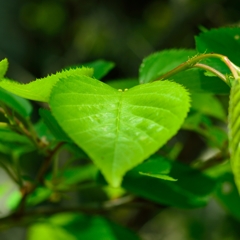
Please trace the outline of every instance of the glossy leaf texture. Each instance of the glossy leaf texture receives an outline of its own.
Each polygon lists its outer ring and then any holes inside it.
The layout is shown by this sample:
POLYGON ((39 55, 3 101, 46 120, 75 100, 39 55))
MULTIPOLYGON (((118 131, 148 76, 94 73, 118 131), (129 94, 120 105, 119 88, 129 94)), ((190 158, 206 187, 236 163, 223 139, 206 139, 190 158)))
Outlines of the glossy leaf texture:
POLYGON ((30 116, 32 112, 32 107, 30 103, 27 100, 13 94, 5 90, 0 87, 0 105, 3 104, 7 105, 10 108, 16 112, 23 117, 26 118, 30 116))
MULTIPOLYGON (((221 54, 227 56, 234 64, 239 65, 240 65, 240 61, 239 57, 240 53, 240 29, 238 28, 220 28, 218 29, 213 29, 209 31, 200 34, 199 36, 195 37, 196 45, 196 49, 201 53, 210 53, 212 52, 221 54)), ((214 59, 213 58, 202 61, 205 63, 224 73, 230 73, 230 71, 226 65, 218 59, 214 59)))
POLYGON ((230 99, 229 106, 229 145, 231 157, 231 163, 232 169, 235 179, 235 181, 239 191, 240 191, 240 139, 240 117, 239 119, 240 113, 240 84, 238 80, 235 80, 235 81, 231 89, 230 99))
POLYGON ((100 216, 91 216, 80 214, 65 213, 54 215, 47 219, 42 219, 42 221, 34 224, 29 228, 27 240, 38 240, 42 239, 49 240, 79 240, 77 239, 91 240, 95 239, 102 240, 119 240, 126 239, 137 240, 141 240, 138 236, 131 231, 100 216))
POLYGON ((81 75, 92 76, 93 72, 93 69, 87 68, 78 68, 74 69, 64 70, 55 74, 53 74, 44 78, 38 79, 29 83, 25 84, 22 84, 5 78, 0 80, 0 87, 14 94, 27 99, 39 101, 44 102, 48 102, 50 94, 51 91, 53 86, 59 81, 59 79, 68 77, 75 74, 77 75, 81 75))
POLYGON ((7 71, 8 67, 8 60, 6 59, 4 59, 0 61, 0 79, 3 78, 7 71))
POLYGON ((110 185, 117 187, 121 184, 122 178, 126 172, 143 161, 156 151, 172 137, 177 132, 184 120, 189 109, 189 96, 187 91, 181 86, 173 82, 165 81, 160 81, 149 84, 140 85, 132 88, 127 91, 119 91, 97 80, 84 76, 76 76, 59 81, 53 89, 50 100, 50 105, 54 116, 60 125, 75 143, 85 151, 99 168, 110 185))
POLYGON ((157 79, 157 78, 175 68, 182 63, 187 61, 190 58, 196 55, 198 53, 194 50, 180 49, 174 49, 170 50, 166 50, 159 52, 157 52, 151 55, 144 59, 140 67, 139 74, 139 80, 141 84, 143 83, 147 83, 157 79))
POLYGON ((194 169, 186 165, 179 162, 174 162, 159 156, 157 156, 147 161, 128 172, 124 178, 122 186, 127 190, 135 194, 136 195, 157 203, 182 208, 191 208, 203 206, 207 204, 211 196, 215 189, 215 181, 209 177, 194 169), (168 174, 178 181, 168 181, 156 178, 146 176, 139 174, 139 168, 143 171, 152 169, 152 171, 159 169, 159 172, 163 174, 167 170, 168 174), (168 169, 166 168, 168 165, 168 169))

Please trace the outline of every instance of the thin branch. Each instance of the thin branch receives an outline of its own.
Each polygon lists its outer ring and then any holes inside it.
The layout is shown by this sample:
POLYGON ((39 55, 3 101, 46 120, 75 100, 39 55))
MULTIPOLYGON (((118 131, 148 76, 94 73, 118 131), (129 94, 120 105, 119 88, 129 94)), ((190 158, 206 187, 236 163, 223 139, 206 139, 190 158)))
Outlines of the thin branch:
POLYGON ((226 77, 221 73, 215 69, 207 65, 199 63, 198 63, 194 65, 194 67, 206 70, 207 71, 212 72, 214 74, 226 83, 228 83, 226 77))
MULTIPOLYGON (((187 61, 181 64, 175 68, 168 72, 158 77, 158 78, 152 81, 164 80, 162 79, 167 79, 172 76, 178 73, 186 70, 192 68, 201 61, 208 58, 216 58, 224 62, 228 68, 229 68, 235 79, 238 79, 238 72, 236 69, 234 64, 225 56, 220 54, 213 53, 209 53, 207 54, 203 54, 193 57, 187 61)), ((222 77, 221 79, 223 80, 222 77)), ((224 82, 226 82, 225 80, 224 82)))

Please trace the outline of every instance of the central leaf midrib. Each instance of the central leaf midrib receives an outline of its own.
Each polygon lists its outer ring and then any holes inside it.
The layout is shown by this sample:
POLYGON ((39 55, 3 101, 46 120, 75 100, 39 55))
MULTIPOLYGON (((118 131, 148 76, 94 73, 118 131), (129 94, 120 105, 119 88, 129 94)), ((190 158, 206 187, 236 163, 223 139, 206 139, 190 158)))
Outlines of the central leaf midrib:
POLYGON ((116 126, 116 141, 114 141, 114 148, 113 155, 112 172, 112 179, 114 179, 115 166, 116 162, 115 159, 116 159, 115 155, 116 157, 116 146, 119 139, 119 135, 120 123, 121 113, 123 98, 123 93, 125 92, 122 92, 118 95, 120 96, 119 98, 119 102, 117 107, 117 111, 116 126))

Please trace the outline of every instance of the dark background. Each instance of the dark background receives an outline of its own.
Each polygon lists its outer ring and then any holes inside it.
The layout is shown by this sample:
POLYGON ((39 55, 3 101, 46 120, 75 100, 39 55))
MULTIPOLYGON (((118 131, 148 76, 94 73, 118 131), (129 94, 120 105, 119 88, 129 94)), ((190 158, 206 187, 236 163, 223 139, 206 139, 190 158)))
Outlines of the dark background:
POLYGON ((32 80, 36 77, 41 77, 67 66, 87 62, 98 59, 106 59, 116 63, 116 67, 108 78, 137 77, 139 66, 143 58, 153 52, 168 48, 194 48, 194 35, 199 33, 201 27, 212 28, 229 25, 238 24, 240 14, 240 1, 234 0, 204 0, 198 1, 194 0, 130 1, 125 0, 111 1, 104 1, 90 0, 86 1, 68 0, 38 0, 34 1, 28 0, 0 0, 0 58, 8 57, 10 64, 10 69, 8 73, 8 77, 25 82, 32 80))
MULTIPOLYGON (((9 58, 10 66, 7 77, 23 82, 29 82, 37 77, 41 77, 59 70, 64 67, 101 59, 116 62, 116 67, 105 79, 133 77, 138 77, 138 70, 143 58, 156 51, 168 48, 194 48, 194 38, 203 28, 207 29, 240 24, 240 0, 191 0, 133 1, 126 0, 106 1, 89 0, 85 1, 69 0, 38 0, 34 1, 26 0, 0 0, 0 58, 9 58)), ((163 212, 144 225, 140 232, 144 239, 184 240, 186 230, 190 240, 201 239, 223 239, 240 239, 238 233, 234 230, 239 229, 239 223, 230 217, 215 203, 211 203, 207 208, 194 210, 182 210, 170 209, 163 212), (163 233, 160 237, 159 232, 163 233)), ((7 240, 18 239, 25 239, 22 229, 16 228, 0 234, 0 239, 7 240)))

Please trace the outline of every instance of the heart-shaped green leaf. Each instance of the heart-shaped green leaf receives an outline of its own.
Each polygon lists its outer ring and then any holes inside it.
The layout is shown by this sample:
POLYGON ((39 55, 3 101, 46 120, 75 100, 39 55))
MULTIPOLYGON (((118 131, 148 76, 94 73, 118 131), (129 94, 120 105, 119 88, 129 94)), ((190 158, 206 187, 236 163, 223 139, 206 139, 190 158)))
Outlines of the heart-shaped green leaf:
POLYGON ((120 90, 116 90, 104 83, 86 76, 79 75, 60 80, 53 88, 49 102, 54 116, 65 131, 73 140, 80 147, 88 154, 99 168, 108 182, 112 185, 116 187, 120 185, 124 174, 129 170, 140 163, 156 151, 172 137, 180 127, 189 109, 189 96, 187 91, 181 86, 176 83, 167 81, 158 81, 153 83, 140 85, 124 91, 120 90))

